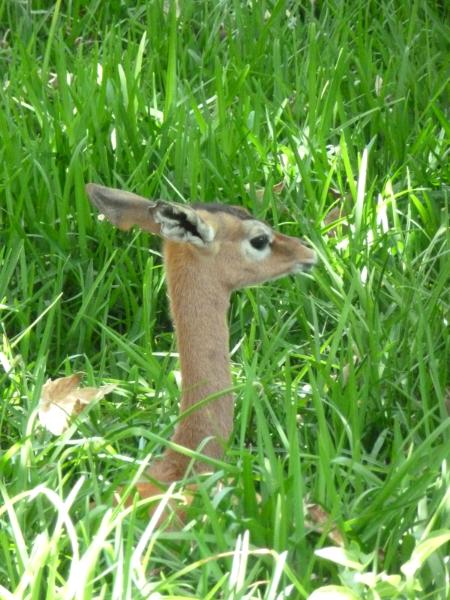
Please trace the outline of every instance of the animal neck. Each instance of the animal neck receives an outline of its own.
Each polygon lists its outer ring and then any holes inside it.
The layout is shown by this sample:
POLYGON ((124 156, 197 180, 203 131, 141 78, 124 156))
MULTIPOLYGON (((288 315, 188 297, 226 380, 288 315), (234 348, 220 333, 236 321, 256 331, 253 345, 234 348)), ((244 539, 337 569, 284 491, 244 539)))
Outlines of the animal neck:
POLYGON ((231 384, 229 349, 229 332, 227 322, 227 313, 229 305, 229 293, 225 288, 217 289, 213 282, 215 274, 203 265, 201 271, 197 268, 195 254, 189 255, 185 245, 181 249, 179 244, 167 243, 165 249, 165 258, 168 289, 179 354, 182 379, 182 390, 180 406, 181 415, 187 411, 190 413, 180 421, 172 439, 176 443, 192 449, 200 449, 202 453, 215 458, 220 458, 233 426, 233 396, 229 391, 231 384))

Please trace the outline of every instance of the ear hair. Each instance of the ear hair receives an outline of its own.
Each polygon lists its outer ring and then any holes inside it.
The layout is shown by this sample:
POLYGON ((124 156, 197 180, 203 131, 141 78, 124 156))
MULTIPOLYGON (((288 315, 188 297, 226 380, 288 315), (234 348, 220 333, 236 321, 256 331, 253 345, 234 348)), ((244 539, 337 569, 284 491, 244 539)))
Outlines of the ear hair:
POLYGON ((201 218, 195 210, 190 207, 181 205, 162 202, 158 202, 155 212, 155 222, 160 224, 162 237, 173 241, 184 242, 188 242, 200 247, 203 247, 212 242, 215 234, 214 229, 201 218))

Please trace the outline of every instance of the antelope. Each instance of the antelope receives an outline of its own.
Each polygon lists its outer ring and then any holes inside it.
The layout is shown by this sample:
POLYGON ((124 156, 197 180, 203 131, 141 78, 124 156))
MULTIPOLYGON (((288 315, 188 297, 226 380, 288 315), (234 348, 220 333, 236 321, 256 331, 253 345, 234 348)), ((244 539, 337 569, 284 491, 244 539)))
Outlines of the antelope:
MULTIPOLYGON (((180 407, 180 417, 171 440, 177 445, 194 451, 199 450, 206 457, 221 459, 228 439, 233 429, 234 398, 230 390, 232 386, 230 367, 227 315, 231 293, 235 290, 309 270, 316 262, 316 254, 304 241, 277 232, 241 207, 218 204, 196 204, 190 205, 161 201, 150 201, 133 193, 89 183, 86 187, 87 194, 93 204, 110 223, 123 230, 136 226, 163 239, 163 256, 172 318, 177 342, 182 379, 180 407)), ((168 447, 161 457, 150 466, 143 481, 136 484, 138 495, 143 499, 159 496, 169 484, 183 480, 193 459, 168 447)), ((212 471, 209 463, 197 459, 193 466, 194 473, 201 474, 212 471)))

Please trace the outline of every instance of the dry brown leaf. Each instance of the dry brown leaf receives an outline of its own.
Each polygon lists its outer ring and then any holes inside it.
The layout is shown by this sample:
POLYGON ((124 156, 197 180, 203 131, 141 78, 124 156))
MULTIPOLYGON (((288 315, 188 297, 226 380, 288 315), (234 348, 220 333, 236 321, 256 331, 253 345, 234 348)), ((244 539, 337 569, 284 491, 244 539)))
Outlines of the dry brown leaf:
POLYGON ((284 182, 283 180, 275 184, 274 184, 272 188, 272 192, 277 195, 282 193, 281 192, 284 190, 284 182))
POLYGON ((347 223, 346 221, 342 222, 342 219, 347 216, 344 206, 340 205, 341 206, 336 206, 329 211, 323 220, 323 226, 326 227, 333 225, 326 230, 326 235, 330 237, 336 237, 337 233, 337 229, 340 224, 345 228, 347 223))
POLYGON ((339 203, 334 205, 325 216, 323 220, 323 226, 326 227, 336 222, 334 226, 327 229, 326 234, 330 237, 336 237, 338 224, 342 224, 344 228, 347 224, 346 222, 341 220, 348 215, 348 207, 345 206, 350 197, 342 196, 341 192, 333 188, 329 188, 329 194, 339 201, 339 203))
POLYGON ((72 417, 78 414, 89 404, 94 401, 102 398, 116 387, 113 383, 97 388, 91 387, 79 388, 82 374, 75 374, 70 376, 59 378, 54 380, 48 379, 42 389, 38 412, 39 419, 42 426, 55 435, 61 435, 67 428, 72 417))
POLYGON ((323 220, 324 224, 325 225, 329 225, 333 223, 342 217, 344 213, 343 208, 342 206, 336 206, 330 210, 327 214, 323 220))
MULTIPOLYGON (((284 188, 284 181, 280 181, 272 186, 272 193, 276 195, 280 195, 284 188)), ((255 195, 258 200, 262 200, 264 196, 265 192, 265 188, 256 188, 255 193, 255 195)), ((245 187, 246 191, 250 191, 250 184, 246 184, 245 187)))
POLYGON ((344 541, 342 535, 336 526, 332 522, 330 514, 325 511, 319 504, 307 504, 305 507, 307 514, 310 520, 309 524, 313 530, 322 533, 326 533, 327 537, 338 546, 343 547, 344 545, 344 541))

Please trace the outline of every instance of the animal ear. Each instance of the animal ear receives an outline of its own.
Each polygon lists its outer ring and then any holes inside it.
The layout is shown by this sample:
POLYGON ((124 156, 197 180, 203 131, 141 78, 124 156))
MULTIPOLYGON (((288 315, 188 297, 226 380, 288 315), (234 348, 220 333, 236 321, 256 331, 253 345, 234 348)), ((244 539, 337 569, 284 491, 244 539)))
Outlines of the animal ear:
POLYGON ((143 229, 156 234, 160 234, 160 226, 154 217, 154 212, 158 202, 151 201, 132 193, 95 184, 90 183, 86 185, 86 192, 89 198, 94 205, 104 217, 114 225, 120 229, 127 230, 134 226, 138 226, 143 229))
POLYGON ((214 228, 204 221, 195 209, 187 206, 160 201, 150 201, 133 193, 89 183, 85 186, 87 194, 93 204, 106 219, 120 229, 127 230, 134 226, 158 235, 168 240, 191 243, 197 246, 204 247, 213 241, 215 234, 214 228))
POLYGON ((155 210, 155 221, 160 224, 160 235, 166 239, 179 242, 188 242, 200 247, 205 247, 213 241, 215 236, 215 229, 203 219, 199 214, 197 210, 185 205, 164 202, 159 201, 155 210))

